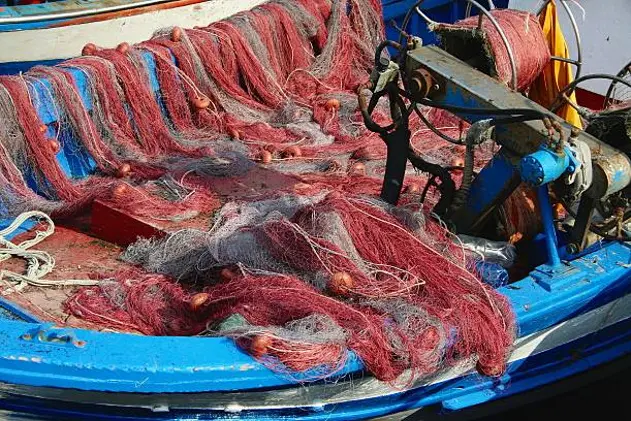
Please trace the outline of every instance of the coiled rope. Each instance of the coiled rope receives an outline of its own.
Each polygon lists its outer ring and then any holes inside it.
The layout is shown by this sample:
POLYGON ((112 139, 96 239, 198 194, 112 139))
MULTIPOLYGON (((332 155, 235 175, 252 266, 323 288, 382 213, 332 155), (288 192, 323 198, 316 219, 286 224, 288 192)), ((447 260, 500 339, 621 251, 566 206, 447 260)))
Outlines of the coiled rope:
POLYGON ((47 214, 37 211, 31 211, 20 214, 7 228, 0 231, 0 262, 13 258, 21 258, 27 262, 25 273, 21 274, 10 270, 0 269, 0 281, 10 288, 0 289, 1 295, 8 295, 14 292, 21 292, 27 285, 42 287, 69 286, 88 286, 95 285, 99 282, 95 280, 48 280, 43 278, 54 270, 55 262, 54 257, 45 251, 30 249, 53 234, 55 230, 54 222, 47 214), (16 244, 8 239, 21 225, 30 220, 37 221, 34 233, 34 237, 16 244))

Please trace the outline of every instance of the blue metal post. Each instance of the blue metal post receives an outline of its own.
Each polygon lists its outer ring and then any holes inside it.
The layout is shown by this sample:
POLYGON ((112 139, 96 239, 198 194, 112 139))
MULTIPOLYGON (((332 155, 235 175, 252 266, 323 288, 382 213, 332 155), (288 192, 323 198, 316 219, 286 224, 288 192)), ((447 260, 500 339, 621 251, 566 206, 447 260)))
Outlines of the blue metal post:
POLYGON ((546 184, 538 188, 537 192, 541 216, 545 237, 548 254, 548 265, 554 268, 558 267, 561 263, 558 252, 557 245, 557 237, 553 219, 552 208, 549 198, 548 187, 546 184))

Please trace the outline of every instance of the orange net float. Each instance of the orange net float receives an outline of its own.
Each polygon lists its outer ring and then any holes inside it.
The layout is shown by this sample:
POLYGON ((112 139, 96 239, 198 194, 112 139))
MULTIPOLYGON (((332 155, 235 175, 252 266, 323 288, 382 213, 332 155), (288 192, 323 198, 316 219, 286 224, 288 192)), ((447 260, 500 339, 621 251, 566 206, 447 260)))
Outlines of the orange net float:
POLYGON ((116 49, 119 53, 124 54, 125 54, 129 51, 130 47, 128 43, 127 42, 123 42, 119 44, 116 49))
POLYGON ((174 27, 171 33, 171 40, 174 42, 180 42, 182 38, 182 29, 178 27, 174 27))
POLYGON ((90 56, 95 54, 97 50, 97 46, 96 45, 92 43, 89 43, 85 45, 82 50, 82 55, 85 56, 90 56))
POLYGON ((283 150, 282 155, 285 158, 298 158, 302 156, 302 150, 297 146, 293 145, 288 147, 283 150))
POLYGON ((54 139, 50 139, 48 142, 49 150, 50 148, 51 153, 55 155, 60 152, 61 148, 61 147, 60 143, 56 140, 54 139))
POLYGON ((200 311, 210 298, 210 295, 207 293, 199 293, 191 297, 190 304, 190 308, 193 312, 197 312, 200 311))
POLYGON ((132 170, 131 165, 127 163, 124 163, 118 168, 116 176, 120 178, 125 178, 130 176, 132 172, 132 170))
POLYGON ((354 285, 353 279, 349 273, 345 272, 337 272, 332 275, 327 285, 327 288, 332 294, 340 296, 347 296, 352 289, 354 285))
POLYGON ((259 358, 269 353, 269 349, 273 343, 272 339, 269 335, 261 334, 263 335, 258 335, 254 337, 251 341, 250 346, 250 351, 253 356, 259 358))

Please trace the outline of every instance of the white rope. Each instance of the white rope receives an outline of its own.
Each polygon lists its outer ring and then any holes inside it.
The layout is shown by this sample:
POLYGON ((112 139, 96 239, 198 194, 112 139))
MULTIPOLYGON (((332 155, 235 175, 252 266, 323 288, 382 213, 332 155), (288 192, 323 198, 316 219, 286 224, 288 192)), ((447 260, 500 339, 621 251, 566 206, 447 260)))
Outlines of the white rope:
POLYGON ((11 286, 1 291, 2 296, 21 291, 28 285, 43 287, 64 286, 85 286, 96 285, 99 281, 91 280, 45 280, 44 277, 53 271, 56 259, 47 252, 38 250, 29 250, 34 246, 38 244, 53 234, 55 229, 54 221, 46 214, 38 211, 31 211, 20 214, 6 229, 0 230, 0 262, 13 258, 21 258, 27 262, 25 274, 18 273, 0 268, 0 282, 11 286), (16 244, 8 239, 9 235, 13 234, 26 222, 31 219, 36 220, 38 224, 34 233, 34 237, 16 244), (46 228, 41 228, 42 224, 46 228))

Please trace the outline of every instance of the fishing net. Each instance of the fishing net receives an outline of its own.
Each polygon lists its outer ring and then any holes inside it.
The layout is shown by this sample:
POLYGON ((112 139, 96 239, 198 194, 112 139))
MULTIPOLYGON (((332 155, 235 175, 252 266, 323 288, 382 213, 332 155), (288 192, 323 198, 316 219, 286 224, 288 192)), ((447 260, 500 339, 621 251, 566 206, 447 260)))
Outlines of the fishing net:
MULTIPOLYGON (((204 225, 169 232, 163 239, 138 239, 121 256, 134 269, 94 275, 99 285, 79 289, 65 302, 65 309, 92 327, 157 335, 204 335, 229 336, 261 362, 288 375, 307 372, 307 378, 324 378, 342 369, 352 350, 378 379, 406 384, 463 361, 477 364, 480 373, 501 375, 516 331, 507 300, 481 281, 474 267, 476 258, 441 224, 425 215, 439 195, 435 189, 420 193, 428 179, 410 166, 399 208, 376 200, 385 170, 386 148, 378 135, 365 131, 354 91, 368 79, 376 46, 384 35, 380 0, 276 0, 202 28, 165 28, 143 43, 106 49, 87 43, 82 56, 53 67, 37 67, 22 75, 0 77, 0 212, 7 217, 27 209, 39 209, 60 218, 85 212, 96 199, 134 216, 173 222, 202 217, 204 225), (420 195, 427 196, 424 206, 418 203, 420 195)), ((453 167, 457 184, 465 149, 449 146, 415 117, 410 123, 413 147, 427 160, 453 167)), ((463 137, 469 125, 444 111, 422 110, 433 124, 452 137, 463 137)), ((476 169, 481 168, 496 151, 488 144, 476 148, 476 169)), ((379 104, 373 115, 376 121, 388 122, 388 104, 379 104)))
POLYGON ((160 240, 141 240, 127 249, 122 258, 160 275, 146 275, 135 278, 117 276, 97 287, 84 290, 67 303, 69 311, 100 324, 119 329, 131 320, 127 327, 146 333, 175 335, 208 334, 235 336, 242 346, 266 364, 289 371, 315 370, 320 375, 331 375, 344 363, 347 349, 352 349, 379 379, 396 381, 405 372, 413 380, 433 373, 442 367, 459 361, 476 358, 483 372, 490 374, 501 372, 513 335, 510 310, 506 301, 470 271, 470 260, 463 249, 450 240, 445 230, 420 212, 390 207, 367 197, 347 197, 334 192, 320 197, 288 196, 258 202, 225 204, 211 231, 183 230, 160 240), (244 320, 228 328, 236 314, 244 320), (316 324, 305 328, 305 318, 316 324))
MULTIPOLYGON (((481 28, 479 28, 479 16, 474 16, 459 21, 453 24, 435 24, 432 29, 440 36, 442 45, 447 51, 464 60, 469 62, 478 68, 512 87, 512 73, 509 53, 500 33, 488 18, 483 17, 481 28)), ((489 12, 495 19, 505 35, 508 43, 512 50, 516 67, 517 83, 516 89, 520 91, 526 90, 544 69, 550 60, 550 52, 537 17, 527 12, 509 9, 496 9, 489 12)))

